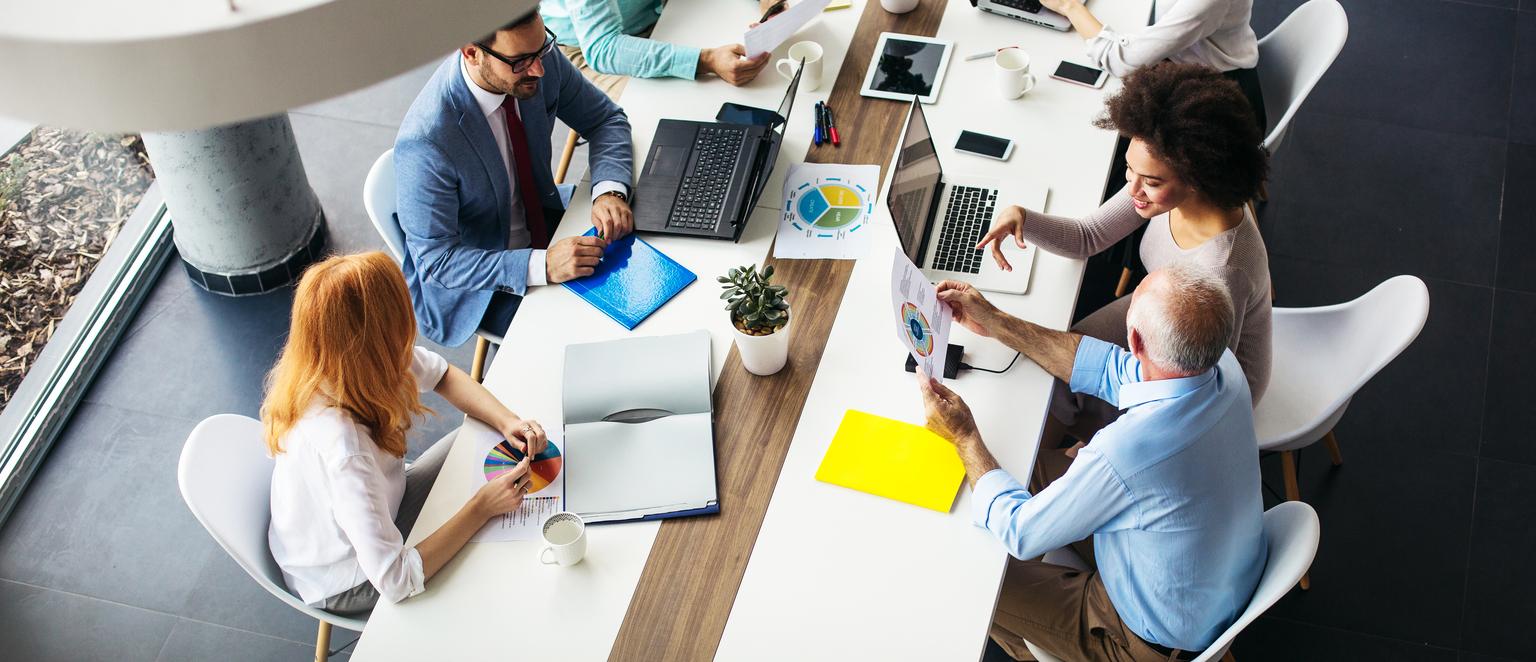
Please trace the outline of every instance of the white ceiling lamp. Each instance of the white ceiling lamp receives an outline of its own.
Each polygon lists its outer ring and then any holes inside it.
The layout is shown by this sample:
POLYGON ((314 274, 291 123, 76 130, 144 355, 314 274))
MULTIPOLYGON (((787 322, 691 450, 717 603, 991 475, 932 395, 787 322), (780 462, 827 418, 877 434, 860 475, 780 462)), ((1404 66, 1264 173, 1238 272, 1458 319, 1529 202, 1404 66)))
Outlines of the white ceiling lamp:
POLYGON ((187 130, 268 116, 367 86, 423 64, 526 13, 537 0, 148 0, 0 0, 0 116, 71 128, 108 132, 187 130))

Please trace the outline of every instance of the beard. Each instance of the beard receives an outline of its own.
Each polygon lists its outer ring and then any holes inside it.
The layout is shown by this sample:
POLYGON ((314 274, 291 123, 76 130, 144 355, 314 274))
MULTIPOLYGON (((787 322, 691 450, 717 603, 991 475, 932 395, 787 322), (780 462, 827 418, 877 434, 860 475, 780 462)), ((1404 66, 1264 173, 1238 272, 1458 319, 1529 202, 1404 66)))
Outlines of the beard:
POLYGON ((539 78, 526 78, 512 85, 507 93, 519 100, 526 100, 534 97, 538 92, 539 78))

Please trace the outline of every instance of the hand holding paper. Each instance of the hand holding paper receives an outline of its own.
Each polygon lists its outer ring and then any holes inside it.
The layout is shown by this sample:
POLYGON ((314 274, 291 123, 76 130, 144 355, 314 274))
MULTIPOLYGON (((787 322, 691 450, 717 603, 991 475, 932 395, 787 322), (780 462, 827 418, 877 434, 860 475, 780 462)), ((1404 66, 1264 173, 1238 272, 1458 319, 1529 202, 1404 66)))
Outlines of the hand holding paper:
POLYGON ((891 295, 898 337, 908 349, 920 369, 940 380, 944 374, 948 351, 948 340, 952 317, 950 307, 939 301, 936 289, 898 246, 894 251, 891 295))
POLYGON ((813 18, 823 11, 831 0, 801 0, 772 18, 753 27, 745 33, 743 41, 747 58, 756 58, 761 54, 771 52, 791 37, 813 18))

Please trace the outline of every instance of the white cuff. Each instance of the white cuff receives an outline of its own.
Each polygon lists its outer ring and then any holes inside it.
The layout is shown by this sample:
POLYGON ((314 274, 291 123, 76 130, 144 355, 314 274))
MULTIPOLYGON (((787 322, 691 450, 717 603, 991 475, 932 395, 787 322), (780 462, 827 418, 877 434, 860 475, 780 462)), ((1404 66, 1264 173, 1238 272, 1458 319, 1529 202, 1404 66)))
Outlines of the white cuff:
POLYGON ((544 286, 548 284, 547 280, 546 263, 546 251, 541 249, 533 249, 530 253, 527 282, 527 286, 544 286))
POLYGON ((592 199, 594 200, 598 197, 610 191, 617 191, 628 196, 628 187, 623 184, 616 181, 609 180, 595 183, 592 189, 592 199))

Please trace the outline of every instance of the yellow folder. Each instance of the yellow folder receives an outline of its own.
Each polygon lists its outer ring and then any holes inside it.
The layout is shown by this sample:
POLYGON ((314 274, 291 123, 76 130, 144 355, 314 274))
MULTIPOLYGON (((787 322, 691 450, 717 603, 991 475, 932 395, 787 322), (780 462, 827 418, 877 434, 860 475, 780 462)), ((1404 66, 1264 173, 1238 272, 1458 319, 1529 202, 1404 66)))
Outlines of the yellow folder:
POLYGON ((964 476, 964 467, 953 445, 924 427, 848 409, 815 476, 817 480, 943 512, 949 512, 964 476))

